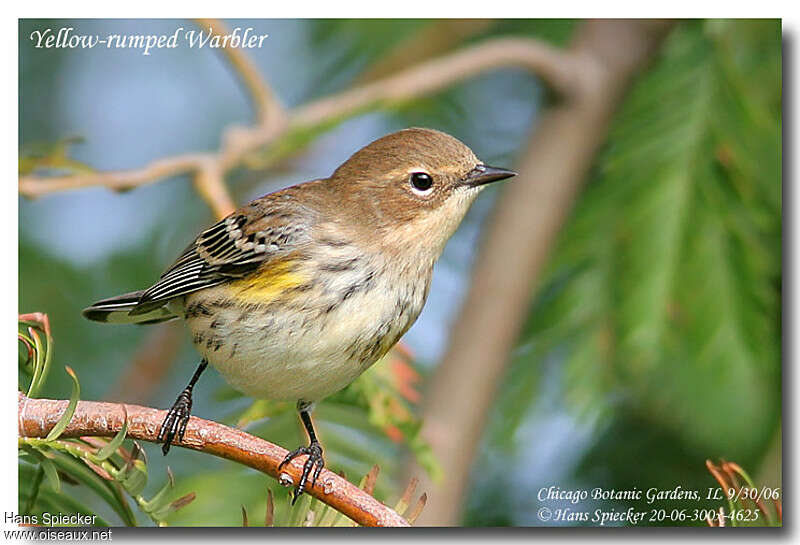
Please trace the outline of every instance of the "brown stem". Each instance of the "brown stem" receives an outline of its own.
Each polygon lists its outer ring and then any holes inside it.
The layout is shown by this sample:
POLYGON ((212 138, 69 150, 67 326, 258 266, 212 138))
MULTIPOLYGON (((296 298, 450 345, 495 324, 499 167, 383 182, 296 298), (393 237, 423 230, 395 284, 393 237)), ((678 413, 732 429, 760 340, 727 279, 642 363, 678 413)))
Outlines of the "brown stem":
POLYGON ((563 100, 548 110, 537 122, 538 127, 521 159, 518 178, 505 186, 486 230, 465 302, 452 331, 448 348, 427 390, 423 415, 423 436, 430 441, 435 453, 445 467, 445 481, 438 485, 423 477, 424 488, 429 491, 430 502, 420 519, 421 525, 453 525, 458 523, 470 470, 496 388, 506 368, 510 354, 529 308, 530 296, 555 238, 583 183, 596 151, 605 139, 610 119, 632 76, 644 67, 672 25, 667 21, 587 21, 579 29, 571 46, 564 54, 573 60, 570 66, 579 68, 577 88, 569 100, 563 100))
MULTIPOLYGON (((279 479, 278 467, 288 451, 278 446, 239 430, 212 421, 191 417, 187 426, 183 441, 177 445, 237 462, 279 479)), ((73 416, 62 437, 100 436, 113 437, 122 427, 127 410, 128 437, 154 443, 166 411, 135 405, 84 401, 80 401, 73 416)), ((323 470, 316 485, 308 491, 311 495, 364 526, 409 526, 408 522, 394 511, 354 485, 328 470, 323 470)), ((18 432, 21 437, 44 438, 56 424, 68 405, 68 400, 31 399, 18 391, 18 432)), ((299 481, 304 459, 300 457, 284 467, 280 473, 288 474, 294 483, 299 481)))

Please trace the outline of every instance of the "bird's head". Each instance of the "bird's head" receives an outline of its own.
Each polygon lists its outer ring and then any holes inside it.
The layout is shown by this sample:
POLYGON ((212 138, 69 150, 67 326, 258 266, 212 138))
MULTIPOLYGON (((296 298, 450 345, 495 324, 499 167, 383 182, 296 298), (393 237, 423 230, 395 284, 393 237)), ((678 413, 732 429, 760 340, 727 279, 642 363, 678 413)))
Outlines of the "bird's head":
POLYGON ((471 203, 486 184, 514 176, 516 172, 483 164, 468 147, 454 137, 439 131, 421 128, 410 128, 387 135, 371 143, 358 151, 336 170, 329 180, 341 203, 359 215, 360 222, 381 238, 385 246, 412 247, 438 255, 463 218, 471 203))

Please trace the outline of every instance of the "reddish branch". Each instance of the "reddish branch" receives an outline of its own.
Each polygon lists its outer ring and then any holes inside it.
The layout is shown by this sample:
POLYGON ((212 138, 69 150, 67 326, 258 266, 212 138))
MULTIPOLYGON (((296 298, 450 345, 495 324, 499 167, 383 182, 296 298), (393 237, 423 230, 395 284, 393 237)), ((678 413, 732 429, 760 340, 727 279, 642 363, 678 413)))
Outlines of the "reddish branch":
MULTIPOLYGON (((279 473, 277 468, 288 451, 278 446, 244 432, 212 421, 191 417, 187 426, 184 441, 177 445, 231 460, 255 469, 277 479, 285 473, 296 483, 302 472, 303 457, 294 460, 279 473)), ((135 405, 84 401, 80 401, 73 416, 62 437, 100 436, 113 437, 122 428, 126 410, 128 417, 128 437, 155 443, 159 427, 165 416, 166 411, 135 405)), ((308 491, 311 495, 364 526, 410 526, 405 519, 364 491, 329 470, 323 470, 316 485, 308 491)), ((57 423, 69 403, 65 400, 31 399, 18 392, 18 432, 21 437, 44 438, 57 423)))

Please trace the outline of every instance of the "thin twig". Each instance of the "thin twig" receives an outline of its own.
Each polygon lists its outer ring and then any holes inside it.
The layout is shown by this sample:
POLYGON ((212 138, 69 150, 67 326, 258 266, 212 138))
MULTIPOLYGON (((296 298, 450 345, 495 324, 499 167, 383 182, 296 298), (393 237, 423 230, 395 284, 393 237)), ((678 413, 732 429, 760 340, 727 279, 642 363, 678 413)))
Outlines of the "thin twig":
MULTIPOLYGON (((185 431, 184 440, 176 445, 228 459, 255 469, 277 479, 283 474, 289 475, 294 483, 298 482, 302 471, 303 459, 295 459, 278 473, 278 466, 289 451, 239 430, 211 421, 191 417, 185 431)), ((80 401, 70 422, 61 437, 103 436, 112 437, 121 429, 127 412, 128 436, 134 439, 155 442, 160 425, 166 415, 166 411, 135 405, 111 403, 80 401)), ((311 495, 364 526, 409 526, 408 522, 394 511, 357 487, 328 470, 323 470, 315 486, 307 490, 311 495)), ((18 432, 21 437, 45 438, 58 421, 69 403, 65 400, 31 399, 18 392, 18 432)))
MULTIPOLYGON (((223 53, 227 56, 228 60, 250 95, 251 101, 256 111, 257 125, 280 124, 286 124, 286 114, 283 107, 277 98, 274 92, 260 73, 257 67, 244 52, 242 48, 226 46, 222 48, 223 53)), ((197 24, 202 27, 206 26, 216 35, 227 34, 228 30, 225 24, 216 19, 196 19, 197 24)))

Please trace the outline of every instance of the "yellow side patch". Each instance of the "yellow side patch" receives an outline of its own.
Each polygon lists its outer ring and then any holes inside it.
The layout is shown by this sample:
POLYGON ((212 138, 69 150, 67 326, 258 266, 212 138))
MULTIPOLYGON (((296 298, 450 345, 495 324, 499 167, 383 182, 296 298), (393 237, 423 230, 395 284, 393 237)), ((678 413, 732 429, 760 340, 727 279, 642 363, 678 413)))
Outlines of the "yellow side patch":
POLYGON ((281 297, 286 291, 306 283, 309 278, 305 275, 292 270, 294 264, 293 260, 274 263, 270 266, 244 278, 232 282, 228 285, 231 291, 231 296, 243 303, 271 303, 281 297))

